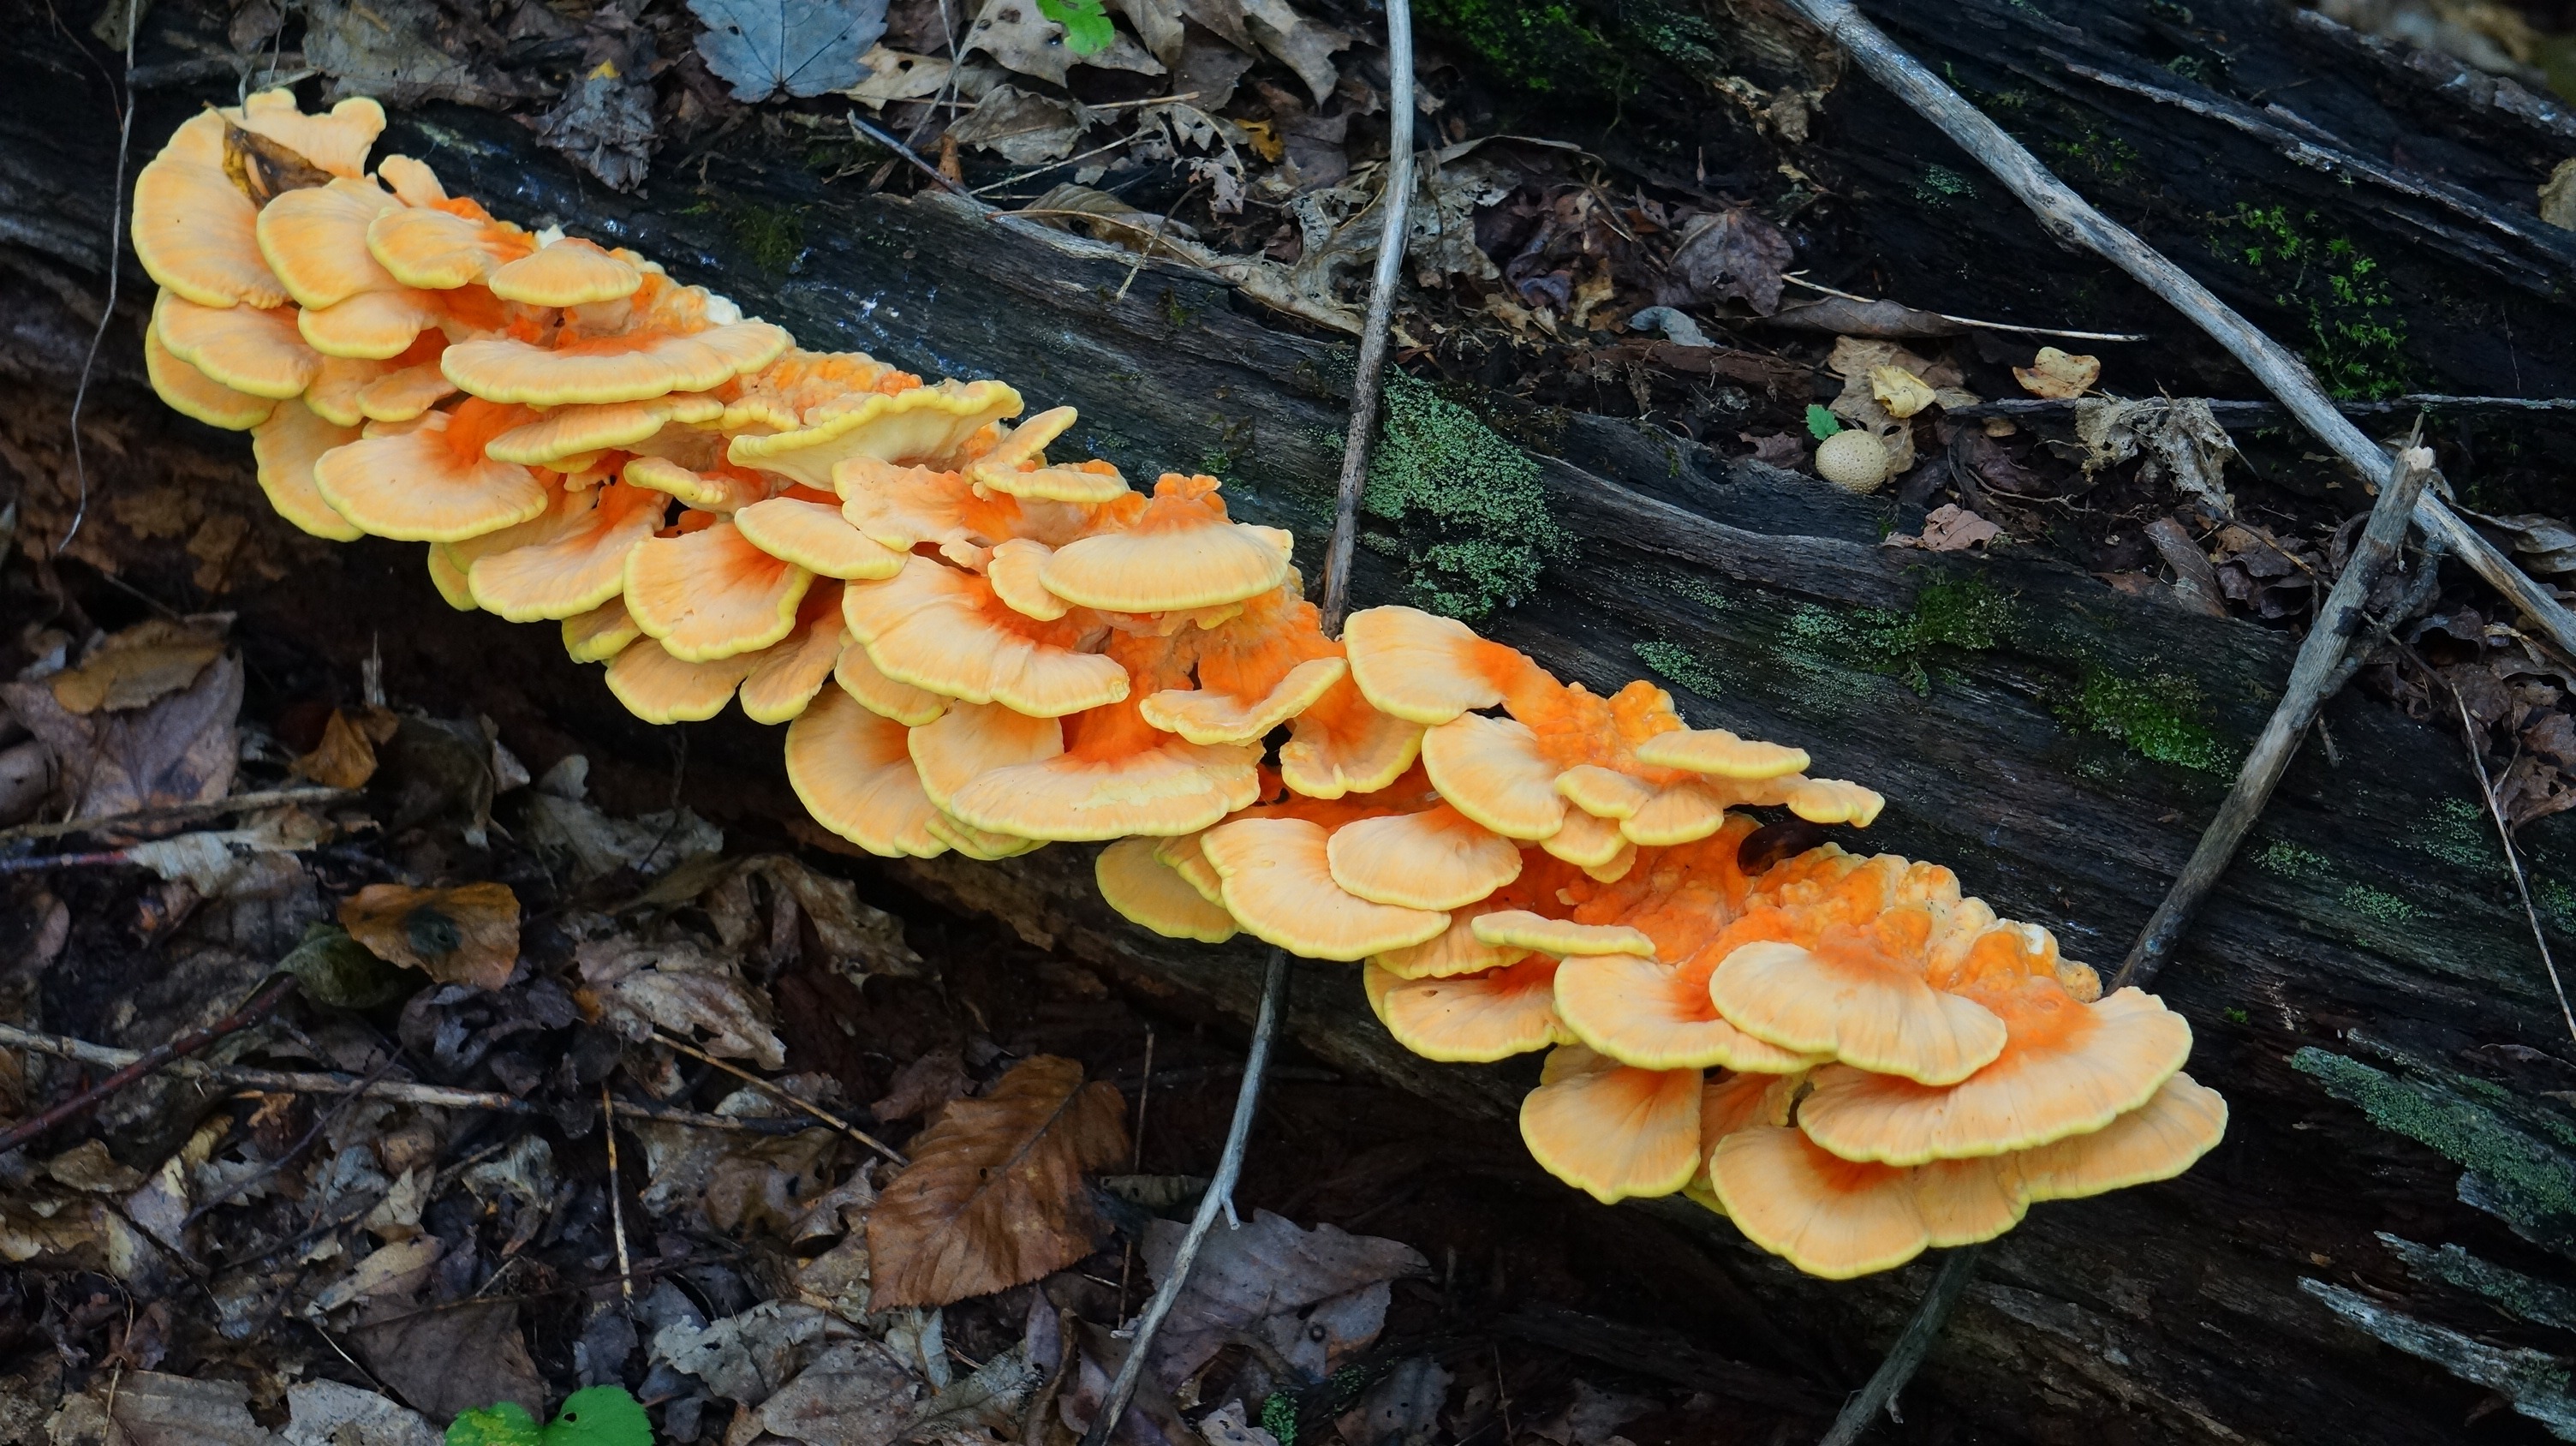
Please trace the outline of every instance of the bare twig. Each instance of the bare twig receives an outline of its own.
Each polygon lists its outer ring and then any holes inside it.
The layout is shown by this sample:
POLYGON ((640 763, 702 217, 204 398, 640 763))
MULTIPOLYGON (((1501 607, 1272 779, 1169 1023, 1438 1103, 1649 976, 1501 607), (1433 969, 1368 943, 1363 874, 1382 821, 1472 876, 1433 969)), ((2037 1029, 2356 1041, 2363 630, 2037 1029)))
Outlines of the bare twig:
POLYGON ((773 1082, 729 1062, 711 1055, 657 1028, 652 1036, 655 1041, 736 1077, 785 1104, 821 1120, 901 1167, 910 1163, 903 1154, 856 1127, 848 1121, 810 1102, 795 1096, 773 1082))
POLYGON ((1389 152, 1381 197, 1383 221, 1354 375, 1352 404, 1338 485, 1335 524, 1326 563, 1320 623, 1328 635, 1337 634, 1349 604, 1349 580, 1358 511, 1365 487, 1370 446, 1376 423, 1391 311, 1407 240, 1407 211, 1413 187, 1413 59, 1409 7, 1405 0, 1389 0, 1386 7, 1390 74, 1389 152))
POLYGON ((2410 447, 2399 453, 2347 565, 2327 595, 2295 659, 2284 694, 2240 768, 2235 782, 2186 864, 2140 934, 2110 986, 2150 985, 2169 959, 2202 903, 2226 870, 2332 690, 2346 675, 2340 668, 2353 636, 2365 623, 2365 609, 2371 590, 2400 552, 2414 506, 2433 472, 2430 449, 2410 447))
MULTIPOLYGON (((283 1171, 297 1159, 338 1120, 345 1116, 364 1094, 353 1091, 331 1110, 322 1112, 304 1134, 284 1152, 255 1171, 234 1181, 218 1193, 197 1204, 182 1220, 178 1234, 182 1235, 199 1220, 283 1171)), ((392 1068, 397 1056, 390 1053, 362 1082, 373 1084, 392 1068)))
MULTIPOLYGON (((2065 338, 2074 340, 2108 342, 2142 342, 2149 339, 2147 335, 2138 333, 2108 333, 2033 326, 1988 321, 1936 312, 1923 313, 1965 327, 2011 333, 2065 338)), ((1857 303, 1872 304, 1879 300, 1816 283, 1796 274, 1784 274, 1782 279, 1789 284, 1825 295, 1857 303)))
POLYGON ((2482 802, 2497 831, 2501 845, 2514 880, 2540 958, 2572 1039, 2576 1041, 2576 1009, 2571 1009, 2569 996, 2556 968, 2514 839, 2487 769, 2477 729, 2460 692, 2437 673, 2431 676, 2441 680, 2451 693, 2463 727, 2464 742, 2479 785, 2482 802))
MULTIPOLYGON (((2378 476, 2387 466, 2380 448, 2343 416, 2304 362, 2226 305, 2203 284, 2094 208, 2042 166, 2026 149, 1888 38, 1848 0, 1789 0, 1792 5, 1850 53, 1867 73, 1979 161, 2034 212, 2044 229, 2062 244, 2086 248, 2109 260, 2182 313, 2244 364, 2297 420, 2362 477, 2378 476)), ((2414 522, 2469 564, 2561 648, 2576 653, 2576 614, 2572 614, 2457 516, 2432 490, 2417 499, 2414 522)))
POLYGON ((106 253, 107 287, 104 304, 84 358, 69 413, 70 448, 75 466, 77 497, 73 518, 50 555, 58 557, 70 546, 85 521, 90 495, 80 423, 97 358, 113 319, 120 289, 121 260, 125 243, 125 182, 135 105, 133 80, 135 38, 148 0, 128 0, 123 30, 123 78, 118 110, 118 136, 116 157, 111 177, 111 214, 106 253))
MULTIPOLYGON (((1234 1221, 1233 1190, 1240 1177, 1263 1074, 1280 1025, 1288 966, 1286 950, 1275 948, 1271 951, 1249 1050, 1244 1083, 1239 1093, 1220 1161, 1165 1274, 1134 1327, 1126 1355, 1084 1439, 1083 1446, 1104 1446, 1127 1408, 1148 1359, 1155 1336, 1177 1300, 1199 1252, 1220 1211, 1234 1221)), ((1390 15, 1400 14, 1408 0, 1388 0, 1390 15)))
POLYGON ((0 859, 0 874, 40 872, 63 868, 115 866, 132 862, 126 850, 69 853, 0 859))
POLYGON ((199 822, 221 816, 287 806, 335 802, 358 797, 355 790, 321 787, 299 787, 245 793, 206 802, 58 822, 22 825, 0 831, 0 845, 86 833, 98 833, 199 822))
POLYGON ((234 1012, 210 1024, 191 1028, 139 1056, 81 1092, 0 1132, 0 1156, 10 1152, 173 1061, 195 1053, 228 1036, 258 1024, 276 1011, 295 991, 298 982, 293 975, 283 974, 273 977, 234 1012))
POLYGON ((1883 1409, 1887 1409, 1926 1356, 1950 1314, 1964 1294, 1985 1246, 1979 1244, 1953 1249, 1944 1256, 1940 1269, 1918 1310, 1861 1391, 1848 1400, 1818 1446, 1852 1446, 1883 1409))
MULTIPOLYGON (((2528 398, 2425 393, 2374 401, 2337 399, 2334 408, 2347 417, 2401 415, 2423 411, 2515 413, 2576 412, 2576 398, 2528 398)), ((2016 420, 2070 418, 2085 399, 2004 398, 1945 410, 1944 415, 1957 421, 1998 417, 2016 420)), ((2251 426, 2288 419, 2291 414, 2277 400, 2206 399, 2214 419, 2228 428, 2251 426)))
POLYGON ((847 119, 853 130, 874 143, 886 147, 949 191, 985 210, 994 209, 958 182, 950 178, 900 140, 859 118, 854 112, 847 119))
POLYGON ((604 1077, 600 1085, 602 1124, 607 1160, 607 1182, 621 1294, 626 1307, 631 1311, 634 1301, 633 1268, 623 1214, 614 1103, 604 1077))

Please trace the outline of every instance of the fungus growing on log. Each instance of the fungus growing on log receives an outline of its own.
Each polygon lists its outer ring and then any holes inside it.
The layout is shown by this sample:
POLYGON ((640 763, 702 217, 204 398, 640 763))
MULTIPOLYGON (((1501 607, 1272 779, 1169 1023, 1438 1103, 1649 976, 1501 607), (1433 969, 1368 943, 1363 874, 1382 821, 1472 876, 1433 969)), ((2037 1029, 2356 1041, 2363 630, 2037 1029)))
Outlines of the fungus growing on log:
POLYGON ((1079 420, 1068 407, 1031 414, 1007 383, 924 380, 857 353, 818 353, 633 253, 500 220, 403 156, 364 168, 384 115, 368 100, 309 117, 279 90, 186 122, 135 182, 133 240, 160 293, 144 348, 154 390, 184 415, 251 434, 259 484, 279 514, 315 536, 423 541, 441 595, 512 621, 548 621, 630 711, 654 724, 711 718, 736 699, 752 720, 783 724, 787 779, 817 823, 874 855, 999 859, 1051 844, 1100 844, 1093 877, 1113 910, 1160 936, 1218 943, 1242 931, 1309 959, 1360 961, 1368 1000, 1397 1042, 1429 1059, 1468 1062, 1551 1049, 1520 1114, 1524 1140, 1545 1169, 1603 1201, 1686 1191, 1807 1272, 1851 1276, 2008 1230, 2029 1206, 2170 1178, 2217 1144, 2226 1104, 2182 1073, 2191 1031, 2150 995, 2102 988, 2044 929, 1999 918, 1940 865, 1844 853, 1818 826, 1868 827, 1886 801, 1859 783, 1809 776, 1808 750, 1687 722, 1667 692, 1642 681, 1599 695, 1455 620, 1407 607, 1369 607, 1327 637, 1283 531, 1233 518, 1213 477, 1164 474, 1146 496, 1105 460, 1051 455, 1079 420))

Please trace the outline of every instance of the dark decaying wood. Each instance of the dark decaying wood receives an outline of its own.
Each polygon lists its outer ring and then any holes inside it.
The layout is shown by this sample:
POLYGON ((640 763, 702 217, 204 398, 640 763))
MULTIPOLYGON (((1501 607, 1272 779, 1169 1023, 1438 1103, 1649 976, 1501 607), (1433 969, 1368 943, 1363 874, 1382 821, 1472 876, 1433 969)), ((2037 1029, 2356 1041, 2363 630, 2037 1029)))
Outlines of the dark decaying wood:
MULTIPOLYGON (((1993 1248, 1907 1400, 1933 1396, 2006 1439, 2516 1441, 2576 1428, 2544 1280, 2576 1259, 2576 1069, 2454 734, 2348 696, 2325 709, 2341 763, 2306 750, 2159 986, 2197 1031, 2192 1071, 2231 1100, 2230 1139, 2186 1179, 2090 1202, 2044 1206, 1993 1248)), ((1840 841, 1941 859, 2004 912, 2055 928, 2072 956, 2113 963, 2183 863, 2289 671, 2293 639, 2151 601, 2025 556, 1967 559, 1880 548, 1889 508, 1611 420, 1562 415, 1519 430, 1568 545, 1534 598, 1485 626, 1595 689, 1655 675, 1694 718, 1808 746, 1822 774, 1865 779, 1891 799, 1878 826, 1840 841)), ((857 347, 926 373, 1006 376, 1037 405, 1078 405, 1077 442, 1144 476, 1169 465, 1222 472, 1239 515, 1294 528, 1309 558, 1328 527, 1350 349, 1282 326, 1221 288, 1155 263, 1121 293, 1129 263, 1051 248, 935 196, 903 201, 825 185, 776 156, 724 153, 631 199, 581 185, 511 121, 445 110, 399 116, 388 147, 431 158, 452 186, 523 222, 561 221, 639 249, 823 347, 857 347), (739 221, 747 207, 793 208, 803 247, 786 271, 764 270, 739 221)), ((307 544, 261 511, 244 441, 172 417, 143 390, 131 289, 93 392, 95 505, 63 576, 80 586, 98 563, 177 606, 234 608, 260 700, 342 692, 379 645, 389 694, 450 715, 483 711, 532 759, 579 748, 640 803, 669 785, 674 734, 632 722, 545 629, 448 611, 409 546, 307 544)), ((2003 3, 1932 7, 1901 0, 1872 11, 1922 54, 2100 107, 2098 126, 2257 200, 2273 186, 2385 238, 2399 289, 2464 288, 2512 305, 2525 384, 2576 396, 2562 283, 2576 246, 2473 186, 2406 200, 2304 172, 2250 130, 2086 80, 2050 54, 2131 74, 2169 7, 2106 6, 2097 32, 2055 30, 2003 3)), ((70 511, 58 428, 98 293, 113 119, 92 71, 31 41, 27 83, 0 87, 0 370, 17 398, 0 417, 0 482, 16 490, 31 538, 70 511)), ((1885 97, 1849 80, 1829 93, 1805 161, 1890 219, 1892 277, 1916 306, 2157 333, 2174 382, 2226 385, 2229 372, 2101 267, 2058 254, 2018 210, 1908 212, 1905 174, 1943 154, 1885 97)), ((1801 1279, 1694 1206, 1628 1207, 1720 1325, 1675 1358, 1754 1363, 1832 1403, 1858 1384, 1932 1277, 1934 1262, 1846 1285, 1801 1279)), ((848 864, 945 906, 985 914, 1132 987, 1247 1020, 1259 987, 1259 946, 1202 947, 1145 937, 1097 903, 1085 848, 1056 846, 1011 863, 848 864)), ((2357 148, 2529 160, 2566 122, 2464 93, 2452 109, 2404 63, 2249 3, 2196 7, 2195 36, 2219 13, 2252 66, 2295 43, 2319 126, 2349 126, 2357 148)), ((1508 1116, 1536 1064, 1481 1069, 1419 1062, 1386 1040, 1347 966, 1298 965, 1288 1033, 1308 1054, 1470 1116, 1508 1116)), ((688 729, 687 797, 737 827, 771 831, 798 812, 777 765, 779 734, 730 719, 688 729)), ((2427 387, 2490 391, 2505 344, 2474 318, 2419 332, 2427 387)), ((2576 844, 2564 815, 2524 832, 2552 928, 2576 928, 2576 844)), ((2268 326, 2264 295, 2203 252, 2167 247, 2268 326)), ((1399 595, 1386 554, 1361 548, 1357 603, 1399 595)), ((163 135, 196 98, 154 94, 135 134, 163 135)))

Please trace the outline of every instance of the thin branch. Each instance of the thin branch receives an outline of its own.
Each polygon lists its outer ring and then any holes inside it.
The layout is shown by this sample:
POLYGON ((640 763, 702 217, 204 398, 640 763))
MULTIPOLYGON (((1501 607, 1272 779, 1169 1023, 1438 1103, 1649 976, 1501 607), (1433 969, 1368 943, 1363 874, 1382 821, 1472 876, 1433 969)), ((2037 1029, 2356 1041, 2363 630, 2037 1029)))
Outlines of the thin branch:
POLYGON ((105 301, 84 358, 69 413, 70 447, 75 466, 77 495, 74 515, 62 538, 54 546, 50 556, 60 557, 81 530, 91 497, 80 424, 97 357, 113 319, 119 296, 125 231, 125 184, 135 103, 133 82, 135 40, 148 0, 128 0, 123 27, 123 93, 120 98, 116 157, 111 177, 112 201, 107 243, 107 288, 105 301))
MULTIPOLYGON (((2116 342, 2142 342, 2150 339, 2146 334, 2093 332, 1995 322, 1936 312, 1923 313, 1965 327, 2011 333, 2056 337, 2085 341, 2116 342)), ((1782 279, 1789 284, 1836 298, 1863 304, 1874 304, 1881 299, 1862 296, 1817 283, 1795 274, 1784 274, 1782 279)))
POLYGON ((2284 693, 2242 765, 2230 791, 2184 867, 2138 937, 2110 987, 2149 986, 2167 962, 2201 906, 2228 867, 2332 691, 2348 675, 2340 668, 2354 634, 2366 624, 2365 610, 2371 591, 2400 553, 2413 510, 2433 472, 2430 449, 2408 447, 2396 458, 2354 551, 2322 604, 2294 661, 2284 693))
POLYGON ((771 1081, 722 1059, 715 1057, 657 1028, 652 1035, 654 1041, 731 1074, 785 1104, 821 1120, 901 1167, 910 1163, 903 1154, 856 1127, 848 1121, 810 1102, 797 1097, 771 1081))
MULTIPOLYGON (((2576 412, 2576 398, 2529 398, 2443 394, 2408 394, 2391 399, 2375 401, 2336 399, 2335 408, 2347 417, 2400 415, 2422 411, 2450 411, 2512 413, 2576 412)), ((2084 399, 2008 398, 1944 410, 1945 417, 1974 420, 1995 417, 2022 419, 2071 418, 2084 399)), ((2217 421, 2226 426, 2250 426, 2289 419, 2290 412, 2277 401, 2261 399, 2208 399, 2206 403, 2217 421)))
MULTIPOLYGON (((2380 475, 2387 465, 2382 449, 2343 416, 2304 362, 2226 305, 2202 283, 2100 212, 2043 167, 2026 149, 1888 38, 1848 0, 1790 0, 1790 4, 1850 53, 1871 77, 1966 150, 2031 209, 2045 230, 2062 244, 2088 249, 2109 260, 2194 322, 2249 369, 2326 447, 2364 478, 2380 475)), ((2572 614, 2429 491, 2417 499, 2414 522, 2472 567, 2563 649, 2576 653, 2576 614, 2572 614)))
POLYGON ((1950 1250, 1924 1299, 1898 1339, 1861 1391, 1849 1399, 1818 1446, 1852 1446, 1883 1410, 1891 1410, 1895 1398, 1919 1366, 1967 1288, 1985 1246, 1981 1243, 1950 1250))
POLYGON ((614 1103, 605 1078, 600 1082, 601 1117, 607 1164, 607 1186, 611 1208, 614 1241, 619 1271, 618 1281, 625 1306, 631 1312, 634 1304, 633 1269, 623 1213, 614 1103))
MULTIPOLYGON (((1239 1093, 1220 1161, 1170 1265, 1130 1335, 1128 1351, 1083 1441, 1083 1446, 1104 1446, 1125 1412, 1148 1361, 1153 1341, 1177 1300, 1220 1209, 1233 1221, 1232 1192, 1241 1174, 1264 1071, 1280 1025, 1288 966, 1286 950, 1275 948, 1271 951, 1249 1050, 1244 1083, 1239 1093)), ((1404 9, 1407 0, 1387 0, 1391 17, 1404 9)))
POLYGON ((874 143, 887 148, 935 181, 943 188, 987 211, 995 209, 977 197, 960 183, 949 178, 902 141, 861 119, 853 112, 847 119, 853 130, 874 143))
POLYGON ((2465 745, 2480 788, 2482 801, 2495 826, 2542 963, 2570 1033, 2571 1040, 2576 1040, 2576 1008, 2571 1008, 2569 996, 2554 963, 2519 854, 2485 764, 2477 730, 2461 693, 2438 674, 2431 674, 2449 688, 2463 726, 2465 745))
POLYGON ((210 1024, 192 1028, 139 1055, 119 1069, 79 1093, 0 1132, 0 1155, 5 1155, 173 1061, 202 1050, 221 1039, 265 1021, 296 991, 298 981, 292 974, 275 975, 234 1012, 210 1024))
POLYGON ((1408 0, 1386 0, 1390 76, 1388 156, 1382 194, 1383 223, 1355 369, 1352 402, 1337 493, 1335 523, 1326 562, 1321 624, 1327 635, 1337 635, 1349 604, 1349 579, 1359 507, 1365 487, 1369 452, 1376 423, 1391 311, 1407 240, 1407 212, 1413 187, 1413 51, 1408 0))
POLYGON ((207 802, 50 823, 26 824, 0 831, 0 845, 87 833, 98 833, 198 822, 234 814, 295 805, 329 803, 358 797, 356 790, 322 787, 297 787, 239 794, 207 802))

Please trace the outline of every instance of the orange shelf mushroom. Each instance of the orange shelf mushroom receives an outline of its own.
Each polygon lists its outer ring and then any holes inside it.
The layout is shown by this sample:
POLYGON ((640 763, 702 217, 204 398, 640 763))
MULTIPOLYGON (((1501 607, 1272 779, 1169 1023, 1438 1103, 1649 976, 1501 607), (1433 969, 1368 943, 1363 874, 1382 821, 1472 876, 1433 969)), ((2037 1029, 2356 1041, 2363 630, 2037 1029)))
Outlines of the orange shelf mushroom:
POLYGON ((1310 959, 1359 962, 1367 998, 1394 1039, 1431 1060, 1468 1062, 1549 1050, 1520 1120, 1542 1166, 1602 1201, 1685 1192, 1808 1272, 1851 1276, 2009 1229, 2030 1206, 2170 1178, 2218 1143, 2226 1105, 2183 1073, 2191 1031, 2151 996, 2102 989, 2042 928, 2001 919, 1940 866, 1825 847, 1748 867, 1756 809, 1866 828, 1885 801, 1858 783, 1810 776, 1807 750, 1687 724, 1666 691, 1641 681, 1600 696, 1457 621, 1406 607, 1367 608, 1326 637, 1285 531, 1235 520, 1214 477, 1165 474, 1143 493, 1111 462, 1079 456, 1072 408, 1032 413, 1002 380, 930 381, 856 353, 820 353, 632 252, 498 218, 406 156, 367 161, 385 116, 366 99, 311 116, 277 90, 187 121, 136 178, 132 240, 160 291, 144 346, 151 385, 178 412, 251 435, 259 484, 278 513, 315 536, 421 541, 442 597, 517 622, 547 621, 637 717, 664 724, 742 712, 784 728, 787 777, 816 822, 875 855, 1001 859, 1054 843, 1100 843, 1093 876, 1110 908, 1161 937, 1217 943, 1242 932, 1310 959))

